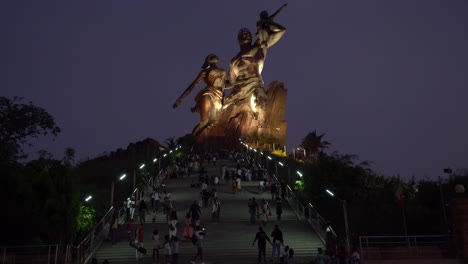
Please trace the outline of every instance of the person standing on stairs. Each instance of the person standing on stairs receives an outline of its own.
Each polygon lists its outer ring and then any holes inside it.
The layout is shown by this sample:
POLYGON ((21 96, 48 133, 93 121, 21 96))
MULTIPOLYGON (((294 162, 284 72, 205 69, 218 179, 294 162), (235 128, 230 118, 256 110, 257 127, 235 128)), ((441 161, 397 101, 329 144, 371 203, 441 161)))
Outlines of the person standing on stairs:
POLYGON ((143 254, 139 251, 138 250, 139 247, 144 247, 143 241, 144 239, 143 224, 140 224, 136 231, 136 237, 135 241, 137 246, 136 253, 136 257, 137 261, 139 261, 143 258, 143 254))
POLYGON ((220 202, 217 197, 214 197, 212 203, 212 221, 217 221, 217 223, 219 223, 220 217, 220 202))
POLYGON ((153 264, 158 263, 159 263, 159 256, 160 242, 159 233, 158 229, 154 229, 152 237, 153 246, 153 250, 152 254, 153 264))
POLYGON ((194 235, 196 238, 196 242, 197 252, 193 259, 190 263, 192 263, 194 264, 197 258, 200 257, 201 262, 204 263, 203 260, 203 255, 204 239, 205 235, 204 231, 200 226, 196 226, 196 231, 194 235))
POLYGON ((262 227, 259 227, 258 232, 257 232, 253 242, 252 245, 253 246, 254 246, 256 241, 259 241, 257 242, 258 250, 258 262, 259 264, 263 262, 266 263, 267 263, 266 256, 266 242, 268 241, 270 245, 272 245, 271 241, 268 236, 264 231, 262 227))

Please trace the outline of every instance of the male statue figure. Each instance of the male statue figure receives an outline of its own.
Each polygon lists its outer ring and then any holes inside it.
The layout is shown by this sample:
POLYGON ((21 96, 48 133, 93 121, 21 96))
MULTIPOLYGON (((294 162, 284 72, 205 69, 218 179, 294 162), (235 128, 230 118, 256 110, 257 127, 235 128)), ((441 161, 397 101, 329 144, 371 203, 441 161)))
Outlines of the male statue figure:
POLYGON ((266 37, 266 45, 257 40, 252 44, 252 34, 248 29, 244 28, 239 31, 238 36, 238 40, 240 47, 240 52, 231 60, 229 76, 230 78, 229 82, 233 89, 230 95, 225 98, 224 105, 224 109, 231 104, 235 104, 246 100, 250 105, 251 110, 254 118, 258 120, 261 125, 265 121, 266 97, 263 80, 261 74, 266 56, 267 49, 275 44, 286 32, 285 28, 277 23, 270 24, 270 29, 266 37))

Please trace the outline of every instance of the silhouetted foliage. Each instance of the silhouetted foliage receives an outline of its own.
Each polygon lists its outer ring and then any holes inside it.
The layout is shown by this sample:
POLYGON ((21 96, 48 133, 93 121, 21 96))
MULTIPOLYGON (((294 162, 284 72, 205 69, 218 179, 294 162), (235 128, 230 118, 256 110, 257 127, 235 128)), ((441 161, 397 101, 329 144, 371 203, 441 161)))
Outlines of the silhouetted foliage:
POLYGON ((70 242, 76 234, 76 219, 79 207, 79 190, 74 181, 73 149, 68 149, 67 154, 63 161, 53 159, 51 155, 45 151, 39 151, 39 158, 28 162, 24 164, 20 162, 25 156, 22 146, 29 143, 29 139, 50 134, 55 136, 60 132, 60 128, 55 124, 54 119, 47 111, 30 103, 25 105, 21 103, 22 98, 16 97, 12 99, 0 96, 0 196, 2 200, 5 214, 1 218, 1 226, 8 228, 13 232, 2 232, 2 241, 5 245, 32 243, 53 243, 64 244, 70 242))
POLYGON ((21 149, 21 145, 26 144, 30 138, 38 138, 38 136, 51 134, 55 136, 60 132, 60 128, 56 125, 53 117, 45 110, 32 104, 33 103, 25 104, 21 103, 23 98, 17 97, 10 99, 6 97, 0 97, 0 160, 4 162, 12 162, 27 157, 21 149))
POLYGON ((406 228, 409 235, 424 235, 447 234, 447 229, 451 224, 444 221, 443 201, 449 201, 453 195, 453 186, 459 183, 468 184, 468 178, 458 177, 456 182, 452 176, 451 183, 425 180, 418 183, 398 177, 388 177, 377 174, 369 167, 371 163, 367 161, 359 161, 358 156, 335 152, 328 154, 321 151, 331 143, 323 143, 323 135, 318 136, 315 131, 306 137, 309 142, 322 142, 322 143, 309 143, 303 144, 303 148, 316 149, 315 162, 300 163, 291 158, 281 160, 286 163, 288 168, 269 168, 271 172, 278 169, 279 179, 296 186, 296 194, 303 204, 312 203, 324 218, 330 221, 337 233, 344 237, 343 200, 347 200, 350 229, 354 240, 361 235, 405 235, 404 220, 406 217, 406 228), (335 193, 334 198, 326 193, 326 188, 335 193), (296 174, 296 170, 300 170, 303 177, 296 174))

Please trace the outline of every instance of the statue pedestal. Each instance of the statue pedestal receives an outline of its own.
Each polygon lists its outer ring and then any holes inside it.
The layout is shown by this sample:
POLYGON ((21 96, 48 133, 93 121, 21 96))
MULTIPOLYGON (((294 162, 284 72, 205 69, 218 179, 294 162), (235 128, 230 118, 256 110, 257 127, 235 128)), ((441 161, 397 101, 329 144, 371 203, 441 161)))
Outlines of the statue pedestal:
MULTIPOLYGON (((274 141, 281 146, 285 144, 287 124, 285 120, 285 110, 287 91, 284 87, 283 83, 276 81, 268 85, 266 92, 267 96, 267 102, 265 112, 265 122, 262 124, 253 117, 250 106, 250 102, 246 100, 234 105, 229 106, 221 112, 216 121, 208 128, 204 129, 196 140, 194 146, 194 151, 214 151, 220 149, 230 149, 239 147, 239 139, 246 141, 254 141, 263 142, 274 141)), ((267 146, 258 146, 264 148, 267 146)))

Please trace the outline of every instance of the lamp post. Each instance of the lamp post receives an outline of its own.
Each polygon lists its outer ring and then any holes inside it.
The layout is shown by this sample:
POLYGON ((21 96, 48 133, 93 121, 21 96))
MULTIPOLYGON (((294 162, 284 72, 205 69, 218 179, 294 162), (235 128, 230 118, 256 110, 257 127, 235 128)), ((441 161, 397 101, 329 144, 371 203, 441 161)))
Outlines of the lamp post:
MULTIPOLYGON (((347 205, 347 201, 342 199, 339 199, 342 203, 344 219, 345 228, 346 236, 346 248, 348 253, 350 253, 350 239, 349 235, 350 231, 349 232, 348 214, 347 205)), ((331 196, 334 197, 335 195, 334 193, 327 189, 326 188, 326 192, 331 196)))
POLYGON ((282 167, 284 167, 284 164, 282 162, 278 161, 279 162, 275 163, 276 167, 276 177, 280 177, 278 175, 278 171, 277 164, 278 164, 282 167))
POLYGON ((157 175, 159 175, 160 171, 161 164, 160 166, 161 162, 161 159, 155 158, 154 160, 153 158, 153 162, 154 164, 157 160, 158 162, 158 171, 157 175))
POLYGON ((261 165, 262 160, 261 160, 263 155, 265 154, 261 151, 259 151, 260 155, 259 156, 259 165, 262 166, 264 165, 261 165))
POLYGON ((277 162, 273 162, 275 163, 275 176, 278 177, 278 173, 277 162))
MULTIPOLYGON (((114 192, 114 187, 115 183, 113 179, 111 183, 111 195, 110 199, 111 197, 110 202, 111 202, 110 206, 113 206, 114 192)), ((124 174, 120 176, 119 179, 120 181, 124 179, 126 176, 126 174, 124 174)))
MULTIPOLYGON (((443 213, 445 226, 447 228, 447 232, 450 236, 450 229, 448 223, 448 222, 445 205, 445 201, 443 193, 442 181, 440 177, 439 178, 439 187, 441 200, 443 213)), ((444 174, 445 172, 448 176, 449 179, 450 175, 452 172, 451 168, 444 168, 443 170, 444 174)))

